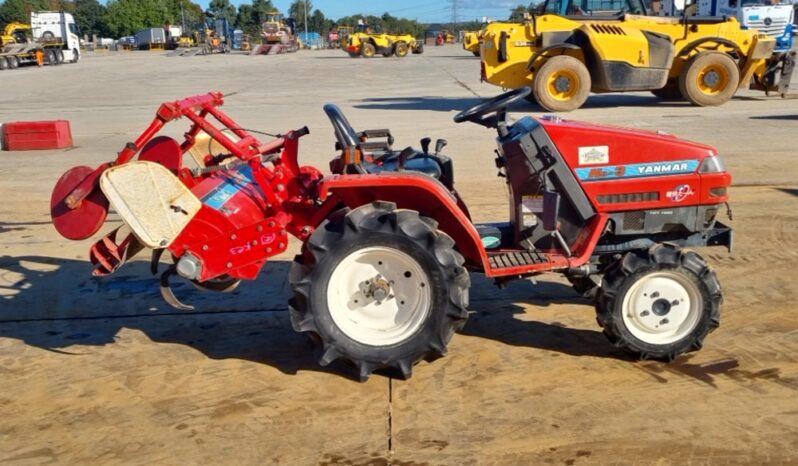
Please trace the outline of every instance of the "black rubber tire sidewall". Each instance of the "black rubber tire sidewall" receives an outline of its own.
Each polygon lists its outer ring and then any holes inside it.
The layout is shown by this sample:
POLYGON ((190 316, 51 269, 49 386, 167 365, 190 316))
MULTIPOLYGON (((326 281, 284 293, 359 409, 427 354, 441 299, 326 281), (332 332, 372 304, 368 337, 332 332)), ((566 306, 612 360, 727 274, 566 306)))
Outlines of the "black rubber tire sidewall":
POLYGON ((431 254, 409 239, 400 236, 381 233, 371 233, 362 237, 350 237, 340 243, 337 249, 325 255, 312 271, 309 301, 309 308, 315 310, 314 315, 318 331, 323 341, 334 341, 340 350, 351 358, 376 362, 417 357, 418 353, 426 351, 428 344, 445 325, 447 318, 444 312, 435 312, 445 310, 448 306, 449 288, 442 269, 431 254), (340 260, 357 250, 376 245, 395 248, 413 257, 427 274, 432 295, 432 304, 426 319, 416 332, 407 340, 393 345, 380 347, 370 346, 354 340, 339 329, 333 320, 328 308, 327 291, 330 277, 340 260))
POLYGON ((394 50, 394 52, 396 56, 401 58, 407 56, 409 52, 409 46, 404 42, 399 42, 395 45, 394 50))
POLYGON ((362 47, 361 53, 363 57, 370 58, 374 57, 376 53, 376 49, 374 45, 369 43, 364 43, 362 47))

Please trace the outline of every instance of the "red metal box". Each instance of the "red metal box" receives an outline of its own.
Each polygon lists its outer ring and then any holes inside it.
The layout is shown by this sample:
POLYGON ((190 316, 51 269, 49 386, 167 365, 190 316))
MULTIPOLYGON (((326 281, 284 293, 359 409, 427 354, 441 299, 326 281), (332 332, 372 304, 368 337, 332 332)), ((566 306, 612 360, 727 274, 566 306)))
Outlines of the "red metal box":
POLYGON ((9 151, 35 150, 58 149, 72 147, 73 143, 71 133, 70 123, 66 120, 56 120, 52 121, 22 122, 4 123, 2 127, 3 149, 9 151))

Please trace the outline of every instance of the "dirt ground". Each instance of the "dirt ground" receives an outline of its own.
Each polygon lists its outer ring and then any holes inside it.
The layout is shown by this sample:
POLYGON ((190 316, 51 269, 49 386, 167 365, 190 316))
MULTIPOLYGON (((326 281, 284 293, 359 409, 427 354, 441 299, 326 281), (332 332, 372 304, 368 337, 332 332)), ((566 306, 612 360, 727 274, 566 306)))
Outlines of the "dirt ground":
MULTIPOLYGON (((319 367, 303 337, 292 332, 286 310, 289 253, 271 262, 257 282, 245 283, 232 295, 207 295, 184 285, 176 291, 199 309, 180 313, 163 304, 145 260, 133 262, 106 280, 90 278, 89 241, 67 242, 56 234, 49 221, 49 192, 60 174, 71 166, 105 162, 147 126, 160 102, 216 89, 229 94, 225 108, 244 127, 276 133, 308 124, 312 133, 301 141, 301 162, 325 168, 333 153, 332 130, 320 107, 326 102, 338 102, 356 128, 391 127, 401 148, 425 136, 448 138, 459 187, 478 221, 501 220, 507 210, 506 193, 493 165, 494 134, 484 128, 451 122, 453 114, 501 90, 479 82, 479 61, 453 45, 402 59, 352 60, 339 50, 266 57, 236 55, 182 58, 142 52, 87 56, 79 65, 0 72, 0 120, 70 119, 76 144, 75 149, 0 155, 0 464, 347 464, 351 465, 594 464, 798 464, 798 326, 795 236, 798 231, 798 188, 795 137, 798 132, 798 99, 780 99, 745 90, 723 108, 697 108, 681 103, 662 103, 646 93, 594 96, 569 118, 661 130, 717 146, 736 179, 731 191, 736 250, 702 250, 718 272, 725 294, 721 327, 707 339, 704 350, 669 364, 631 361, 613 349, 598 330, 592 306, 556 277, 514 283, 501 293, 482 276, 474 274, 469 323, 452 341, 448 357, 416 366, 412 380, 401 381, 374 374, 365 384, 354 381, 345 366, 319 367)), ((519 103, 512 116, 541 113, 539 108, 519 103)))

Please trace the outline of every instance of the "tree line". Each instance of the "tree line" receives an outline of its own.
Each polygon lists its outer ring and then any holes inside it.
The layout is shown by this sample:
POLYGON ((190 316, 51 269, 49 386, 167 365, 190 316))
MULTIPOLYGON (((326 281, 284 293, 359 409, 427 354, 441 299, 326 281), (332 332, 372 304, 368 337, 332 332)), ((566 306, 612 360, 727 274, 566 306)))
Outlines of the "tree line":
MULTIPOLYGON (((72 14, 82 34, 117 38, 134 34, 140 30, 151 27, 159 27, 165 24, 184 25, 188 31, 198 30, 203 27, 206 15, 201 6, 190 0, 109 0, 104 4, 97 0, 3 0, 0 4, 0 26, 13 22, 28 23, 31 11, 64 11, 72 14)), ((414 20, 395 17, 387 13, 381 16, 354 15, 334 20, 328 18, 308 0, 295 0, 284 15, 295 18, 299 32, 305 31, 307 17, 307 30, 325 35, 339 25, 356 26, 361 19, 372 25, 380 25, 386 32, 409 33, 419 37, 424 35, 424 25, 414 20)), ((228 0, 211 0, 207 12, 215 17, 226 18, 231 25, 257 37, 268 14, 277 10, 270 0, 255 0, 235 6, 228 0)))

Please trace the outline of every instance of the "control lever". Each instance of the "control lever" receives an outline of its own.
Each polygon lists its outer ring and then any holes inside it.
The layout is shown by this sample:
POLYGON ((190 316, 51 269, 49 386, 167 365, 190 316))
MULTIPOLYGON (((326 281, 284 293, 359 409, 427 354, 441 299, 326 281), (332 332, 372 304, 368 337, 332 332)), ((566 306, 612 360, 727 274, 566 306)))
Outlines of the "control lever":
POLYGON ((425 155, 429 155, 429 147, 431 142, 431 138, 427 137, 425 137, 420 140, 421 147, 425 155))
POLYGON ((442 150, 448 143, 449 142, 445 139, 437 139, 436 141, 435 156, 439 155, 442 150))
MULTIPOLYGON (((416 150, 411 147, 406 147, 399 155, 398 162, 398 166, 399 170, 403 170, 405 165, 406 160, 410 157, 415 154, 416 150)), ((431 140, 428 138, 424 138, 427 139, 427 144, 431 140)), ((424 140, 422 138, 422 145, 424 140)))

